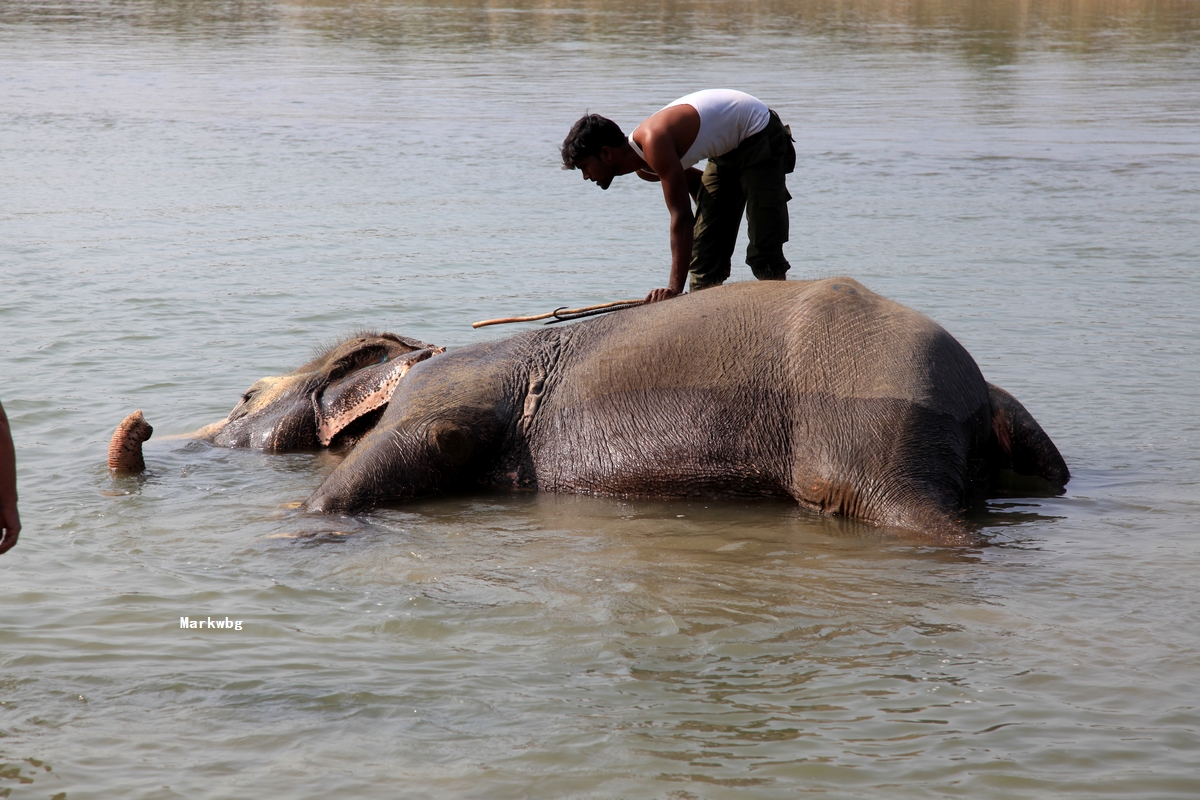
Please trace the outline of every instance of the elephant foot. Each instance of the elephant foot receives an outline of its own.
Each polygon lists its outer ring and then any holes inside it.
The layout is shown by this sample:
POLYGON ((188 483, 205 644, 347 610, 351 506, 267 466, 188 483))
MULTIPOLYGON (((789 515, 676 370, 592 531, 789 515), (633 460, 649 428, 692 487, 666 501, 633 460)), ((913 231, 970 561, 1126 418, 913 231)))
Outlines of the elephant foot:
POLYGON ((108 465, 110 470, 119 474, 135 474, 146 470, 141 445, 152 436, 153 428, 145 421, 141 409, 125 417, 112 436, 108 452, 108 465))

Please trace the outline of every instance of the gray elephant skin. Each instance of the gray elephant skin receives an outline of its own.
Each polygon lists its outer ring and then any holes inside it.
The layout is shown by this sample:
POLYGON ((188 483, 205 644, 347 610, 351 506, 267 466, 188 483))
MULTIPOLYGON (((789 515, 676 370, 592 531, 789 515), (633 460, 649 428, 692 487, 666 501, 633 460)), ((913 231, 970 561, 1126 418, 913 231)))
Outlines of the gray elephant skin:
POLYGON ((1037 476, 1060 490, 1071 476, 1052 440, 1013 396, 987 383, 972 357, 953 337, 931 320, 844 277, 807 282, 758 282, 727 285, 567 326, 547 327, 445 353, 415 365, 396 389, 381 418, 304 504, 310 511, 353 513, 436 494, 496 487, 623 497, 696 498, 790 498, 809 510, 918 531, 938 540, 959 540, 965 534, 961 513, 972 498, 986 493, 1002 469, 1037 476))

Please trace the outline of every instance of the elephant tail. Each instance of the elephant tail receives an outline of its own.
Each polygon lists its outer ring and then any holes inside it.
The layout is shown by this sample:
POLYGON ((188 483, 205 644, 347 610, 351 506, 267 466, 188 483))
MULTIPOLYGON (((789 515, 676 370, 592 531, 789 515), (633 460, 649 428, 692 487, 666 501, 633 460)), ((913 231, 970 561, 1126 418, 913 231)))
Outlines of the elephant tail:
POLYGON ((999 451, 999 466, 1011 468, 1019 474, 1039 476, 1061 489, 1070 481, 1069 469, 1054 443, 1034 418, 1016 398, 1006 391, 989 383, 988 388, 993 427, 999 451))
POLYGON ((138 410, 126 417, 120 424, 112 436, 108 452, 108 466, 113 472, 125 474, 135 474, 146 470, 141 445, 152 436, 153 429, 144 418, 142 412, 138 410))

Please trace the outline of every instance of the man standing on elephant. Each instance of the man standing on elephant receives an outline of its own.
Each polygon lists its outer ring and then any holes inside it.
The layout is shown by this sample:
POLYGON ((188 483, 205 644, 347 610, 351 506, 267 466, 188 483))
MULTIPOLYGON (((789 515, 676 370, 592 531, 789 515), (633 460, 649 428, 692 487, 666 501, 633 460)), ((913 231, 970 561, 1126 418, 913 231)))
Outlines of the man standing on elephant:
POLYGON ((749 241, 746 260, 758 280, 783 280, 789 267, 781 249, 788 238, 787 191, 784 178, 795 166, 795 152, 790 130, 761 100, 742 92, 720 89, 701 91, 682 97, 646 119, 626 138, 617 124, 599 115, 587 114, 575 124, 562 144, 563 169, 580 169, 584 178, 607 190, 614 177, 634 172, 645 181, 660 182, 671 218, 672 265, 668 286, 651 291, 645 301, 656 302, 681 294, 688 273, 691 292, 721 284, 729 277, 731 260, 743 211, 747 213, 749 241), (702 159, 709 159, 703 173, 693 166, 702 159), (696 200, 696 214, 692 213, 691 198, 696 200))

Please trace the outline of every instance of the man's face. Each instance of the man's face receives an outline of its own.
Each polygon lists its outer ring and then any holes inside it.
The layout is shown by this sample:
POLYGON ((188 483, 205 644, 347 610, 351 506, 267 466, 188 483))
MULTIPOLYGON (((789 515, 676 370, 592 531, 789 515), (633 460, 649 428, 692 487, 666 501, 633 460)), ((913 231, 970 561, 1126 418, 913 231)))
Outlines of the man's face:
POLYGON ((601 158, 596 156, 589 156, 576 163, 584 179, 595 182, 602 189, 606 190, 612 182, 615 175, 614 169, 601 158))

